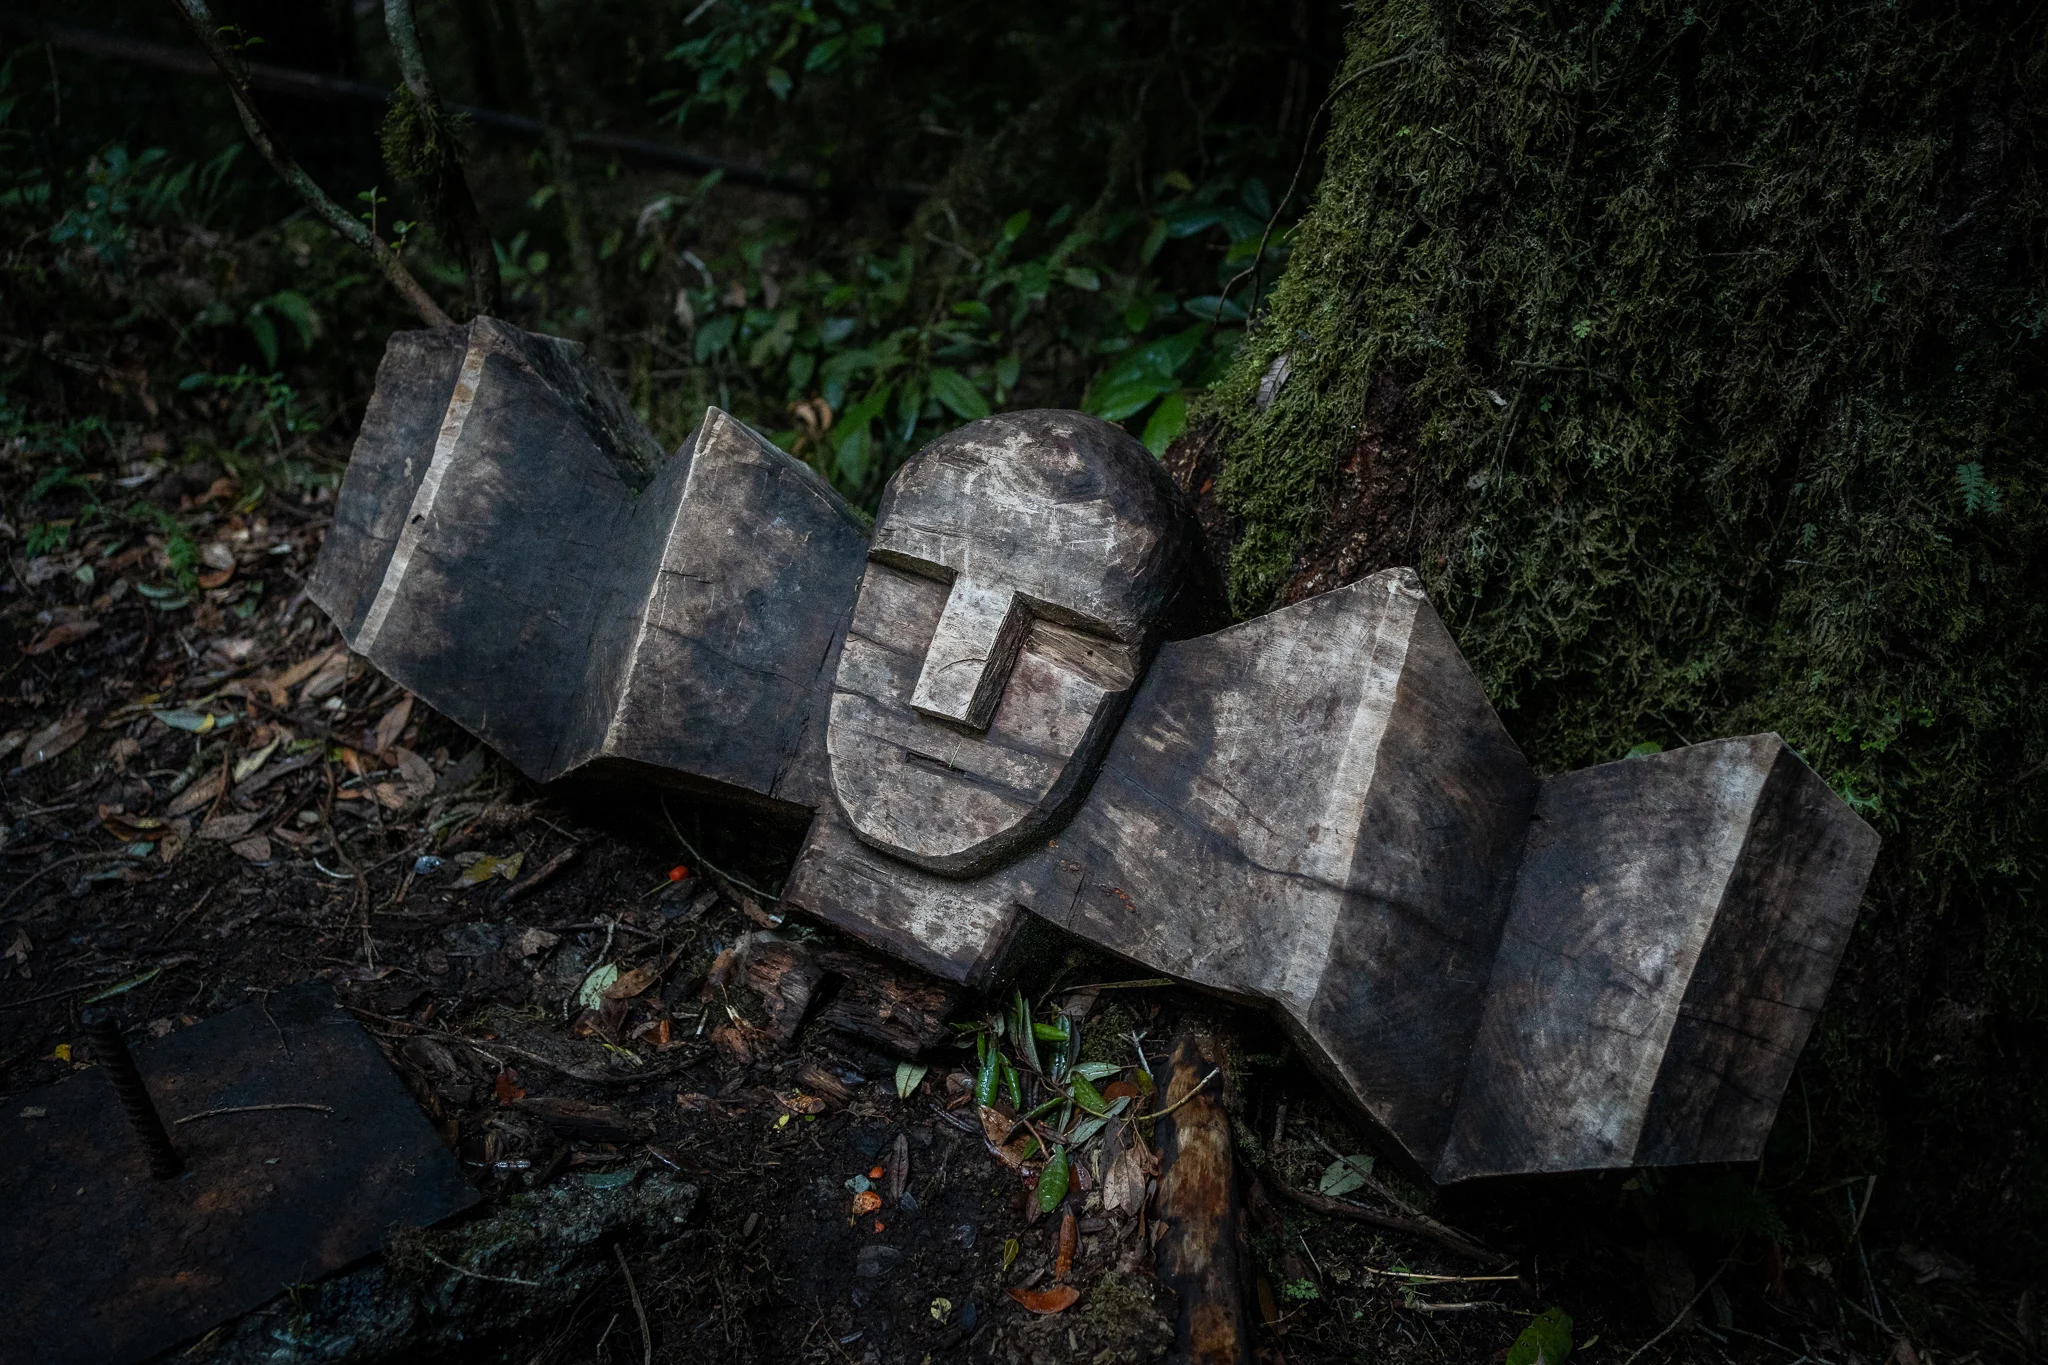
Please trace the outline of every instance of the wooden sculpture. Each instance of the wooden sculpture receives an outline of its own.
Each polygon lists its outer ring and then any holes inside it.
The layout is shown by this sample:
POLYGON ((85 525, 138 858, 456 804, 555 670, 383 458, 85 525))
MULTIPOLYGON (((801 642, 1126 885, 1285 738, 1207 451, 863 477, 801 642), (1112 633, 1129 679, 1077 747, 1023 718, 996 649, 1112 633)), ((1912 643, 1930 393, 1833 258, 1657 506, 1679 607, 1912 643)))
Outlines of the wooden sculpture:
POLYGON ((927 445, 890 483, 873 532, 810 470, 715 408, 677 455, 665 459, 604 374, 573 345, 486 319, 392 339, 311 591, 357 651, 536 777, 632 774, 809 818, 808 836, 783 893, 786 903, 949 980, 984 986, 998 977, 1027 915, 1196 986, 1269 1007, 1324 1072, 1432 1179, 1755 1158, 1835 970, 1876 852, 1877 836, 1775 735, 1729 739, 1543 779, 1529 769, 1410 571, 1394 569, 1227 628, 1188 505, 1145 450, 1118 428, 1074 412, 1019 412, 975 422, 927 445))

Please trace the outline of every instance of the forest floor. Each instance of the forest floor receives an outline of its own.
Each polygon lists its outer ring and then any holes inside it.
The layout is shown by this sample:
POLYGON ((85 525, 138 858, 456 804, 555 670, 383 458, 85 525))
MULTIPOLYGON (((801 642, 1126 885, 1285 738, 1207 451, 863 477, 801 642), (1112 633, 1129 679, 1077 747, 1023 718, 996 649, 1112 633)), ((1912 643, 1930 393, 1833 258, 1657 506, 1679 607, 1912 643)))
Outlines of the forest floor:
MULTIPOLYGON (((603 1173, 679 1172, 700 1194, 680 1236, 623 1233, 617 1266, 538 1322, 482 1317, 467 1328, 471 1358, 513 1361, 1151 1361, 1172 1312, 1151 1289, 1145 1212, 1104 1204, 1105 1172, 1087 1147, 1066 1196, 1043 1212, 1031 1176, 1002 1161, 976 1118, 973 1036, 957 1031, 900 1073, 900 1057, 809 1012, 782 1022, 749 983, 746 957, 768 943, 830 947, 829 933, 779 918, 768 895, 794 851, 795 833, 651 795, 538 790, 349 652, 303 590, 333 506, 328 484, 272 485, 206 461, 179 462, 161 437, 79 461, 58 485, 17 445, 0 474, 9 565, 0 593, 0 1088, 12 1123, 28 1092, 93 1066, 80 1008, 104 996, 138 1041, 174 1033, 286 984, 324 978, 371 1032, 485 1198, 470 1220, 519 1209, 518 1197, 603 1173), (132 517, 89 524, 82 510, 118 489, 165 511, 155 532, 132 517), (1034 1316, 1017 1300, 1066 1282, 1080 1295, 1064 1313, 1034 1316), (69 518, 82 534, 30 554, 23 528, 69 518), (1077 1236, 1070 1268, 1058 1264, 1069 1213, 1077 1236)), ((1534 1359, 1507 1349, 1540 1310, 1562 1308, 1583 1361, 1906 1362, 2024 1361, 2035 1310, 1996 1275, 1928 1248, 1866 1245, 1855 1227, 1839 1249, 1801 1253, 1699 1203, 1739 1210, 1766 1175, 1751 1167, 1694 1180, 1690 1204, 1648 1176, 1607 1175, 1434 1192, 1408 1185, 1383 1161, 1362 1186, 1338 1159, 1370 1150, 1314 1078, 1253 1022, 1221 1016, 1234 1045, 1235 1129, 1245 1170, 1262 1361, 1444 1362, 1534 1359), (1503 1256, 1504 1271, 1362 1221, 1298 1208, 1285 1191, 1322 1187, 1399 1217, 1420 1206, 1503 1256)), ((1031 1001, 1082 1018, 1083 1056, 1103 1062, 1102 1088, 1146 1095, 1183 1014, 1215 1008, 1171 987, 1085 990, 1129 970, 1079 956, 1044 964, 1020 984, 1031 1001)), ((963 1026, 1002 1013, 1004 1002, 963 999, 953 1015, 963 1026)), ((225 1333, 178 1357, 200 1360, 234 1345, 225 1333)), ((291 1321, 283 1299, 259 1323, 291 1321)))

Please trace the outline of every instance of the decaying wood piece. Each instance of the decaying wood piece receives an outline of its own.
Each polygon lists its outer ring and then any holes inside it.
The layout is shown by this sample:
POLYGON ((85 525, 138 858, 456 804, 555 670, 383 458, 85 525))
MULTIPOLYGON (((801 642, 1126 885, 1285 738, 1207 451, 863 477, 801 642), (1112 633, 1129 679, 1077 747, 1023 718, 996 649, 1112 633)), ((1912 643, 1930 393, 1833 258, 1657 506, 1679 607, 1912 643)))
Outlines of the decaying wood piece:
MULTIPOLYGON (((1016 412, 970 424, 922 450, 892 480, 872 537, 811 471, 715 409, 678 455, 666 460, 605 376, 571 344, 485 320, 392 340, 311 591, 357 651, 536 776, 640 774, 811 818, 782 901, 946 982, 985 987, 1000 975, 1030 916, 1189 983, 1271 1008, 1311 1059, 1428 1179, 1756 1157, 1831 980, 1876 850, 1876 835, 1774 735, 1750 735, 1539 780, 1512 742, 1411 571, 1391 570, 1209 635, 1221 596, 1199 557, 1193 513, 1144 449, 1115 427, 1075 413, 1016 412)), ((849 970, 825 1016, 905 1053, 939 1038, 951 988, 849 970)))
POLYGON ((1236 1168, 1223 1088, 1227 1082, 1218 1045, 1201 1030, 1185 1027, 1177 1037, 1163 1099, 1172 1111, 1159 1121, 1157 1135, 1161 1169, 1153 1207, 1160 1229, 1156 1247, 1157 1273, 1177 1297, 1176 1342, 1170 1360, 1196 1365, 1248 1365, 1252 1358, 1251 1278, 1242 1191, 1236 1168))

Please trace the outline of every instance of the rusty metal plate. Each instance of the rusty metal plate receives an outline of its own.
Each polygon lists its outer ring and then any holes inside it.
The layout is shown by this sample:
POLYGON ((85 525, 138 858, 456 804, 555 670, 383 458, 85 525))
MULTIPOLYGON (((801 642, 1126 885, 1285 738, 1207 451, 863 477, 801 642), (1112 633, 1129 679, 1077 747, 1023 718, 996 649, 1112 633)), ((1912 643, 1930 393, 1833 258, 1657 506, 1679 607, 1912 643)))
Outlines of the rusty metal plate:
POLYGON ((322 982, 291 987, 135 1050, 140 1069, 186 1163, 184 1175, 156 1182, 106 1077, 98 1068, 5 1101, 0 1128, 0 1362, 129 1362, 153 1355, 300 1284, 321 1278, 376 1251, 391 1225, 435 1223, 480 1199, 373 1041, 322 982), (206 1110, 281 1103, 319 1104, 333 1109, 244 1112, 176 1123, 206 1110))

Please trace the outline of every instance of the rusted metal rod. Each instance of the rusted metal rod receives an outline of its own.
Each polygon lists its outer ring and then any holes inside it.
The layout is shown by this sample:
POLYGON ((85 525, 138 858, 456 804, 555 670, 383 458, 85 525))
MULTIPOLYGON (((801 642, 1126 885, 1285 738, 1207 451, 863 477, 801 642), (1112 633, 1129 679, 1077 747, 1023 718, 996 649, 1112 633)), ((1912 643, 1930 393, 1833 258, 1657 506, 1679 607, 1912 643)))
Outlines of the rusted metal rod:
POLYGON ((122 1035, 118 1020, 110 1011, 89 1011, 83 1021, 85 1034, 110 1081, 131 1124, 146 1151, 153 1176, 159 1180, 168 1180, 182 1173, 185 1165, 148 1091, 136 1063, 122 1035))

